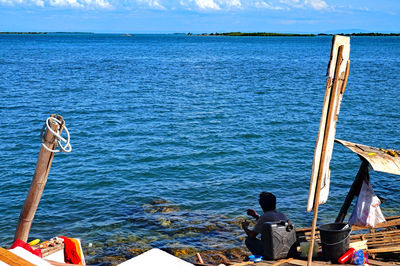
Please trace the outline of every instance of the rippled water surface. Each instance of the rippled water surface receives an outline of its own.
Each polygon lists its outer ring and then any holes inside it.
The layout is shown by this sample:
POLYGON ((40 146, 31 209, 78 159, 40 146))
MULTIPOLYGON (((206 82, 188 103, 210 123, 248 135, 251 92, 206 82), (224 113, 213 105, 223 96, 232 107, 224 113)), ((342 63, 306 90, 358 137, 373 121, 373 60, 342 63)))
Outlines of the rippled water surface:
MULTIPOLYGON (((133 247, 187 248, 198 250, 242 247, 243 236, 239 224, 249 207, 258 209, 257 198, 260 191, 272 191, 278 198, 278 208, 299 226, 310 226, 312 215, 305 211, 313 153, 324 95, 325 75, 330 49, 330 37, 301 38, 293 37, 190 37, 178 35, 139 35, 133 36, 93 35, 0 35, 0 171, 2 176, 0 199, 0 246, 11 245, 20 213, 33 175, 40 146, 39 134, 46 118, 53 113, 62 115, 71 134, 73 153, 56 155, 30 234, 32 238, 47 239, 56 235, 81 237, 90 262, 104 261, 112 254, 128 254, 133 247)), ((349 81, 342 103, 337 130, 337 138, 379 147, 400 149, 400 87, 400 37, 353 37, 351 41, 351 65, 349 81)), ((328 202, 320 208, 319 223, 333 222, 360 164, 359 157, 335 143, 333 159, 331 192, 328 202)), ((398 176, 372 172, 371 177, 376 193, 388 200, 382 206, 384 215, 400 215, 398 176)))

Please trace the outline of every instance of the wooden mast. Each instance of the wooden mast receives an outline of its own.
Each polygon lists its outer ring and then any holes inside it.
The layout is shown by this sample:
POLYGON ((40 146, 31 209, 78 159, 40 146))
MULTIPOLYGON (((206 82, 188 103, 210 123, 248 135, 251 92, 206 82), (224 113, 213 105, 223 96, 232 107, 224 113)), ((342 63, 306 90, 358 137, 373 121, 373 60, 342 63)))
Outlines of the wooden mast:
MULTIPOLYGON (((19 239, 25 242, 27 242, 29 234, 33 219, 43 192, 48 176, 54 156, 54 152, 48 151, 42 144, 40 151, 37 162, 36 168, 28 194, 26 198, 25 203, 20 215, 15 235, 14 240, 19 239)), ((56 148, 55 135, 47 129, 46 130, 43 143, 52 150, 56 148)), ((51 129, 56 132, 59 131, 61 135, 62 126, 64 123, 62 116, 52 115, 50 116, 62 122, 60 127, 57 122, 53 122, 50 118, 50 125, 51 129)))
MULTIPOLYGON (((337 116, 340 109, 340 104, 347 82, 349 70, 349 56, 350 48, 349 37, 339 36, 335 35, 332 41, 330 62, 328 69, 328 76, 322 113, 319 131, 314 155, 310 186, 310 192, 307 207, 307 211, 314 209, 311 236, 311 240, 308 257, 308 265, 311 265, 314 242, 318 214, 318 210, 320 202, 321 190, 323 179, 329 184, 329 177, 330 173, 329 166, 333 150, 333 146, 336 128, 337 116)), ((327 198, 326 194, 323 198, 327 198)))
POLYGON ((340 92, 335 88, 338 88, 337 83, 335 87, 335 84, 338 80, 339 68, 342 60, 343 46, 339 46, 338 57, 336 68, 335 77, 333 83, 332 90, 332 94, 330 98, 328 113, 325 131, 323 144, 322 149, 320 165, 319 169, 316 189, 314 201, 314 211, 313 216, 311 236, 311 240, 309 252, 308 257, 308 264, 311 265, 313 248, 314 244, 314 239, 319 205, 321 186, 324 170, 326 159, 327 150, 329 134, 333 119, 335 119, 336 110, 335 106, 335 102, 337 98, 337 94, 340 92))

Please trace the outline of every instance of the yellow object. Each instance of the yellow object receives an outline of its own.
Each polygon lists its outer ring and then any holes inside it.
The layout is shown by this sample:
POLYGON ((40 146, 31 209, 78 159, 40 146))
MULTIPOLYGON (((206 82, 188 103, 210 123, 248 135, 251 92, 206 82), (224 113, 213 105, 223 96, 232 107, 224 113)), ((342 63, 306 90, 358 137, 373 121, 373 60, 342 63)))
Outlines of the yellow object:
POLYGON ((366 249, 367 249, 367 240, 364 240, 355 242, 349 244, 349 248, 354 248, 355 250, 366 249))
POLYGON ((370 153, 367 155, 371 156, 376 155, 376 153, 370 153))
POLYGON ((32 246, 37 245, 40 241, 40 239, 35 239, 31 241, 28 243, 31 247, 32 246))
POLYGON ((76 248, 76 250, 80 259, 80 263, 79 261, 78 265, 83 265, 83 261, 82 257, 81 248, 80 244, 78 240, 73 238, 69 238, 74 244, 76 248))

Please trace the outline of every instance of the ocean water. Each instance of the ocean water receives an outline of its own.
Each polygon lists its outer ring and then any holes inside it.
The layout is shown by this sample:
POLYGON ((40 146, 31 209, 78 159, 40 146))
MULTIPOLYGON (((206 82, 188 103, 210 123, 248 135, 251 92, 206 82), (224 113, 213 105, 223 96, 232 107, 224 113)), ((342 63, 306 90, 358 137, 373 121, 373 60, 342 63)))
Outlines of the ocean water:
MULTIPOLYGON (((30 238, 48 239, 57 235, 81 237, 89 263, 114 260, 108 256, 117 254, 128 259, 134 248, 187 248, 194 250, 221 249, 243 247, 243 234, 238 223, 246 218, 245 209, 252 208, 261 211, 257 201, 260 191, 272 191, 278 198, 277 207, 299 227, 311 225, 312 215, 305 211, 314 149, 322 106, 331 37, 206 37, 175 35, 140 35, 130 36, 92 34, 86 35, 0 35, 0 162, 1 182, 0 205, 0 246, 8 247, 12 242, 18 220, 35 168, 40 146, 39 134, 47 117, 54 113, 62 115, 70 132, 73 151, 69 154, 56 154, 44 192, 31 229, 30 238)), ((348 85, 342 102, 336 134, 337 138, 377 147, 400 149, 400 74, 400 37, 351 37, 351 65, 348 85)), ((361 161, 349 150, 335 143, 331 169, 331 188, 329 201, 320 207, 318 224, 333 222, 358 169, 361 161)), ((370 172, 375 193, 387 199, 381 206, 385 216, 400 215, 399 176, 370 172)))

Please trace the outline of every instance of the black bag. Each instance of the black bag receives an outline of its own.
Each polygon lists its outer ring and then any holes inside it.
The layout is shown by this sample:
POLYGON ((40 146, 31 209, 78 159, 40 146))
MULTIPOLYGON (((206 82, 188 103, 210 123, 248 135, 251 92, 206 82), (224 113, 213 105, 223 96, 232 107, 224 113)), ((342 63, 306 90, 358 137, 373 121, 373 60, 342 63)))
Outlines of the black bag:
POLYGON ((277 222, 266 222, 263 224, 263 228, 261 236, 262 241, 264 246, 264 250, 263 259, 272 260, 280 259, 288 257, 289 252, 295 248, 296 238, 296 231, 294 225, 287 221, 281 221, 277 222))

